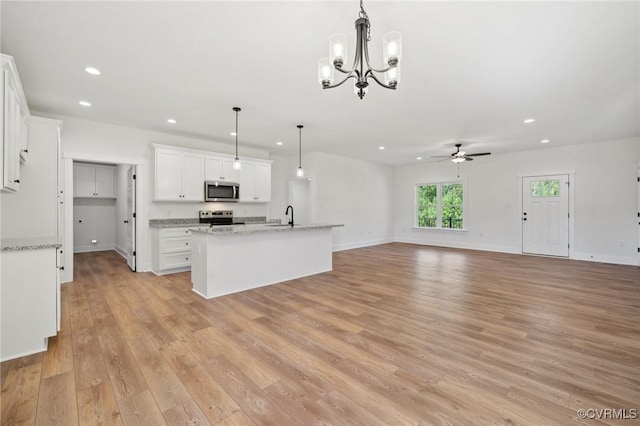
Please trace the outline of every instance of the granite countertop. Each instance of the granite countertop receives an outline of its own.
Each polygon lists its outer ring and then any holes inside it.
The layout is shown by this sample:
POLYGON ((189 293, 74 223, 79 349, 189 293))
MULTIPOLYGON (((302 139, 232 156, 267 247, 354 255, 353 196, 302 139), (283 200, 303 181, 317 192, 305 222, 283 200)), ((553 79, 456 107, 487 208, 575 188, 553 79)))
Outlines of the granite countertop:
MULTIPOLYGON (((206 223, 200 223, 198 218, 181 218, 176 219, 149 219, 149 228, 170 228, 193 227, 207 227, 210 225, 206 223)), ((261 224, 275 222, 279 222, 276 220, 267 220, 266 217, 236 217, 233 219, 237 222, 244 222, 247 224, 261 224)))
POLYGON ((318 224, 296 225, 292 227, 288 225, 276 225, 276 226, 265 224, 249 224, 245 225, 221 226, 216 226, 208 228, 192 228, 191 231, 200 233, 216 235, 239 235, 256 233, 277 232, 288 232, 300 230, 325 229, 325 228, 342 227, 342 224, 318 224))
POLYGON ((28 238, 18 238, 4 239, 0 240, 1 251, 17 251, 32 250, 53 248, 57 248, 61 247, 61 244, 56 237, 32 237, 28 238))

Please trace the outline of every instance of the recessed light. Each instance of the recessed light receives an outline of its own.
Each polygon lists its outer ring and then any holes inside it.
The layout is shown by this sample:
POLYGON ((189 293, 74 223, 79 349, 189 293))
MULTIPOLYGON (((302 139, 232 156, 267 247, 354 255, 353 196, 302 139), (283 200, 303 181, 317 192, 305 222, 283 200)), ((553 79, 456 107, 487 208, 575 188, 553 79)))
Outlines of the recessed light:
POLYGON ((379 150, 383 150, 386 148, 383 146, 379 146, 378 150, 379 148, 379 150))
POLYGON ((276 144, 280 146, 283 145, 283 142, 279 141, 277 141, 276 144))
POLYGON ((87 101, 79 101, 79 104, 86 107, 90 107, 91 105, 91 103, 87 101))
POLYGON ((422 160, 422 157, 416 157, 416 160, 422 160))
POLYGON ((171 124, 175 124, 178 122, 174 119, 167 119, 167 122, 171 124))
POLYGON ((524 122, 525 124, 529 124, 535 122, 535 119, 531 118, 527 118, 529 119, 525 119, 524 122))
POLYGON ((230 134, 231 136, 235 136, 238 134, 235 132, 231 132, 230 134))
POLYGON ((100 75, 101 73, 97 68, 91 67, 86 67, 85 70, 88 73, 94 75, 100 75))
POLYGON ((545 144, 550 142, 550 140, 548 139, 544 139, 540 141, 542 142, 541 143, 545 144))

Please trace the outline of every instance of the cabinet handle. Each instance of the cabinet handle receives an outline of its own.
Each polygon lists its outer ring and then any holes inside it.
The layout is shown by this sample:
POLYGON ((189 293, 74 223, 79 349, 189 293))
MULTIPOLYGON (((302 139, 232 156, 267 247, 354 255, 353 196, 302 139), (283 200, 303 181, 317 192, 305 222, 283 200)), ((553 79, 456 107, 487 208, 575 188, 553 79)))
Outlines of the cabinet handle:
POLYGON ((188 242, 184 244, 186 245, 190 244, 188 243, 188 242))
POLYGON ((27 153, 29 152, 28 149, 23 149, 22 152, 27 153))
POLYGON ((124 223, 127 224, 130 222, 128 220, 124 220, 124 223))
POLYGON ((18 179, 13 180, 14 183, 20 183, 20 180, 18 179))

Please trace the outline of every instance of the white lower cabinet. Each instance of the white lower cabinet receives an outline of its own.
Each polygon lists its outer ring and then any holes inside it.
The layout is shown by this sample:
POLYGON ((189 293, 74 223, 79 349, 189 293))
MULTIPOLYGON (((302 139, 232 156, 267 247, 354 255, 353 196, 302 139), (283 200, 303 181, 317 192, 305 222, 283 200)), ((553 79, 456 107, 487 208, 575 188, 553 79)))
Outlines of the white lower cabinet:
POLYGON ((1 309, 0 317, 1 325, 0 360, 3 361, 47 350, 47 338, 57 334, 59 318, 59 272, 57 264, 57 248, 46 248, 42 249, 7 251, 2 251, 2 264, 1 309))
POLYGON ((191 231, 187 228, 152 228, 152 270, 155 274, 160 275, 187 271, 191 269, 191 231))

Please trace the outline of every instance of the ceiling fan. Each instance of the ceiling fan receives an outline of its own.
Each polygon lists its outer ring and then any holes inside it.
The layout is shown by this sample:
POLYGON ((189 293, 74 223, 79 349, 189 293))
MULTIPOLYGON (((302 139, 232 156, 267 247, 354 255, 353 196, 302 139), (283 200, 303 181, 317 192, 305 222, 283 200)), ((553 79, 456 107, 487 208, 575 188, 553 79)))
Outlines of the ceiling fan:
POLYGON ((461 151, 460 149, 462 145, 461 143, 457 143, 455 146, 457 150, 453 153, 448 156, 432 156, 432 158, 442 158, 444 159, 439 161, 445 161, 448 159, 455 163, 460 163, 466 161, 471 161, 474 159, 470 157, 489 155, 491 155, 491 152, 476 153, 472 154, 468 154, 464 151, 461 151))

